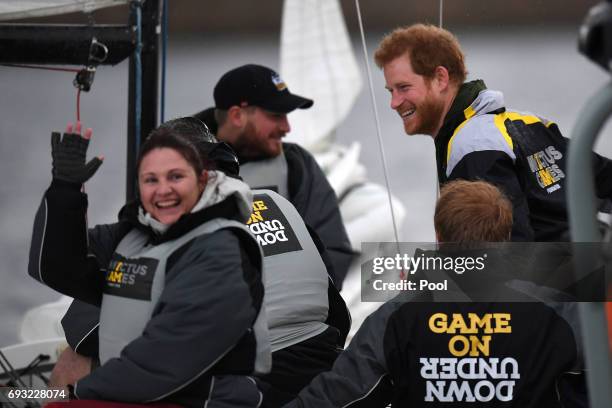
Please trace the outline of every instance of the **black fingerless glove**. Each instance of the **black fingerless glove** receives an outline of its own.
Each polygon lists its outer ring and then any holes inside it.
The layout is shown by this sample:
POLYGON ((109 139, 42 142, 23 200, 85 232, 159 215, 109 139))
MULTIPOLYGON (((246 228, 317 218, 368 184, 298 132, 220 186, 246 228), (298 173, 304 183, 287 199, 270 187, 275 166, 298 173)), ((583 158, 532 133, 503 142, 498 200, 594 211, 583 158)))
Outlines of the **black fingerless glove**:
POLYGON ((52 174, 54 179, 62 180, 74 183, 82 184, 89 180, 101 165, 102 161, 96 156, 86 164, 86 154, 89 141, 78 134, 70 133, 64 133, 62 138, 59 132, 53 132, 51 136, 52 154, 52 174))

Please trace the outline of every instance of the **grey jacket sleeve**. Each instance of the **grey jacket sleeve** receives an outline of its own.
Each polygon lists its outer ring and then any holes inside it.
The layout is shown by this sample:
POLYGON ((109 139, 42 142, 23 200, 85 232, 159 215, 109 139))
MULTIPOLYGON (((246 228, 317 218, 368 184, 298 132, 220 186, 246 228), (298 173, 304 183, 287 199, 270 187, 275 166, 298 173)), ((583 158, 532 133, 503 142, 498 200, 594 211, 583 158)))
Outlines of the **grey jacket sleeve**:
POLYGON ((385 354, 384 336, 389 316, 394 312, 399 304, 395 303, 387 303, 367 318, 345 351, 338 357, 331 371, 325 372, 316 377, 309 386, 303 389, 295 400, 288 404, 283 408, 296 408, 300 407, 317 408, 348 407, 354 408, 359 407, 367 408, 386 407, 392 398, 392 386, 386 363, 385 354))
POLYGON ((165 287, 151 318, 140 337, 129 343, 123 350, 119 358, 112 359, 75 384, 75 395, 81 399, 117 400, 127 402, 143 402, 160 400, 185 387, 207 372, 224 356, 228 353, 252 326, 259 311, 255 307, 263 299, 255 299, 250 283, 258 278, 261 283, 261 270, 245 270, 245 255, 241 248, 238 237, 228 229, 194 239, 182 249, 180 259, 167 271, 165 287))

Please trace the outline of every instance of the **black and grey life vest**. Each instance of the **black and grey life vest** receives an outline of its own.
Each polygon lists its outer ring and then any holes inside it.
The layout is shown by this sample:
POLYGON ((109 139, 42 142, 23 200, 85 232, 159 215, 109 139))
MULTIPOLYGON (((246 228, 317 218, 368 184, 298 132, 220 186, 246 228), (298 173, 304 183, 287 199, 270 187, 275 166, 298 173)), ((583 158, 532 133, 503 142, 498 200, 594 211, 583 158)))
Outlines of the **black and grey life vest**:
MULTIPOLYGON (((198 236, 211 233, 224 228, 237 228, 246 230, 244 225, 236 221, 218 218, 202 224, 177 239, 157 245, 148 244, 149 236, 138 229, 131 230, 120 242, 110 262, 106 277, 106 283, 101 305, 99 335, 99 356, 102 364, 111 358, 119 357, 122 350, 128 343, 142 335, 144 329, 151 316, 165 286, 166 276, 166 264, 169 257, 180 247, 198 236)), ((262 307, 253 328, 257 344, 257 356, 269 355, 269 346, 265 313, 265 306, 262 307)), ((266 372, 269 360, 257 358, 255 365, 255 372, 266 372)))
POLYGON ((329 279, 326 267, 300 215, 290 202, 279 194, 269 190, 254 190, 253 211, 247 225, 261 247, 264 255, 265 301, 271 347, 273 352, 303 341, 319 334, 326 330, 328 326, 325 322, 329 312, 328 291, 329 279))
POLYGON ((289 199, 288 180, 288 166, 284 152, 281 149, 281 154, 273 158, 248 162, 240 165, 240 175, 247 184, 253 189, 265 189, 274 191, 286 198, 289 199))

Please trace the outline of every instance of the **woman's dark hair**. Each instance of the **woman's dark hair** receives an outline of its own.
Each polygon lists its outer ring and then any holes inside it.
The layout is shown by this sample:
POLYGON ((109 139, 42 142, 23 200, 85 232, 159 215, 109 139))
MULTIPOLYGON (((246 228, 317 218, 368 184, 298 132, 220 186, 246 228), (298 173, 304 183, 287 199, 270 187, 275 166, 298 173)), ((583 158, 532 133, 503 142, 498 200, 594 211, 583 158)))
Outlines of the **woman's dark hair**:
POLYGON ((184 117, 167 121, 151 132, 141 147, 138 158, 137 167, 139 170, 142 159, 151 151, 158 148, 169 148, 178 152, 195 169, 197 176, 205 169, 212 170, 216 169, 214 161, 209 159, 207 153, 210 149, 210 145, 218 143, 214 137, 203 122, 193 117, 184 117))

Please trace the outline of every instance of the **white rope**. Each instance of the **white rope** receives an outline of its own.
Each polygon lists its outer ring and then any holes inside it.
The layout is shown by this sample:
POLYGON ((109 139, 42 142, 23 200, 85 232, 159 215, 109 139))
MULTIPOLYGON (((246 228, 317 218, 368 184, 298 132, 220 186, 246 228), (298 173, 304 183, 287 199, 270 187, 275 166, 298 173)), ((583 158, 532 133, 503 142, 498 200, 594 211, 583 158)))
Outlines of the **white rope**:
POLYGON ((388 174, 387 163, 383 146, 380 124, 376 100, 374 92, 373 82, 369 62, 368 55, 360 9, 359 0, 355 0, 355 4, 357 12, 358 20, 363 48, 364 58, 369 85, 373 111, 374 115, 379 147, 381 157, 386 188, 387 188, 388 198, 394 233, 395 241, 398 246, 398 254, 399 252, 399 236, 392 199, 392 193, 390 181, 388 174))
POLYGON ((443 28, 443 8, 444 0, 440 0, 439 3, 439 27, 442 28, 443 28))

